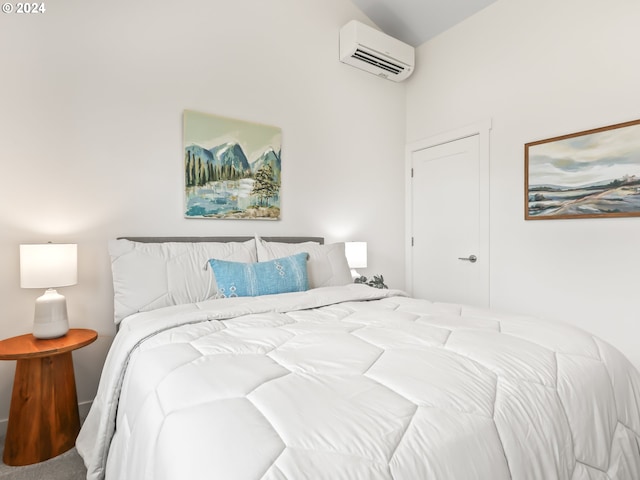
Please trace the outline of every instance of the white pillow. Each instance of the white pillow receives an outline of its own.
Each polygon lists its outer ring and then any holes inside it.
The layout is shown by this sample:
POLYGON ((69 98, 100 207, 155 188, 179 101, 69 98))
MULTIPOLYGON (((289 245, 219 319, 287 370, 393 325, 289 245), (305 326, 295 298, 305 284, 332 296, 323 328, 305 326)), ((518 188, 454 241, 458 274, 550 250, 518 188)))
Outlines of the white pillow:
POLYGON ((307 264, 309 288, 315 288, 329 286, 339 286, 353 283, 351 272, 346 259, 344 243, 337 243, 324 245, 314 242, 292 243, 268 242, 256 236, 256 245, 258 261, 267 261, 292 255, 306 251, 309 255, 309 260, 307 264))
POLYGON ((108 246, 111 260, 114 290, 114 319, 117 325, 124 317, 137 312, 148 311, 167 306, 202 301, 216 295, 217 291, 213 274, 207 262, 212 258, 248 263, 258 261, 254 238, 245 242, 186 242, 146 243, 120 239, 110 241, 108 246))

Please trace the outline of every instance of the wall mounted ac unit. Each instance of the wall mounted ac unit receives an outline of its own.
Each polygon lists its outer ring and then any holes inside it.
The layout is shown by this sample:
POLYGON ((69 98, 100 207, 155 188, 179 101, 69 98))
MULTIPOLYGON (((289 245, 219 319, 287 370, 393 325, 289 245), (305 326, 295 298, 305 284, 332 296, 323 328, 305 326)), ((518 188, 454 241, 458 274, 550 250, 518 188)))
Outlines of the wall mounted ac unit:
POLYGON ((382 32, 357 21, 352 20, 340 29, 340 61, 384 78, 398 82, 404 80, 412 74, 415 63, 415 52, 413 47, 382 32))

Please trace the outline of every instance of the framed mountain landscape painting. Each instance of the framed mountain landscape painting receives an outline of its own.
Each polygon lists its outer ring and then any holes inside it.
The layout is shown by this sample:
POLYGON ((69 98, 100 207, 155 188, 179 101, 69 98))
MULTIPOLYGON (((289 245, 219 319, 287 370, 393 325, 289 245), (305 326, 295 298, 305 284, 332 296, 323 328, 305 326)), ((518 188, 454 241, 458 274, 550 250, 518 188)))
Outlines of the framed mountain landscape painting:
POLYGON ((186 110, 184 114, 184 142, 185 218, 241 219, 263 219, 276 220, 280 218, 281 156, 281 128, 186 110))
POLYGON ((640 120, 628 122, 525 144, 525 219, 563 219, 640 216, 640 120))

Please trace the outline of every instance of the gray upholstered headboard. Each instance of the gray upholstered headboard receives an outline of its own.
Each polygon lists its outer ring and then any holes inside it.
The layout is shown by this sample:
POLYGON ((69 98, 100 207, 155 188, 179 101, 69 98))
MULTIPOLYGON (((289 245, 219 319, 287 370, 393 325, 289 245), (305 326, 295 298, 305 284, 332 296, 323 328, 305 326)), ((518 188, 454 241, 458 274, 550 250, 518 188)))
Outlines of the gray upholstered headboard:
MULTIPOLYGON (((185 237, 125 237, 119 237, 119 238, 137 242, 148 243, 183 242, 244 242, 256 238, 253 236, 235 236, 195 237, 191 236, 185 237)), ((260 237, 264 240, 272 242, 291 243, 299 243, 313 241, 324 245, 324 237, 288 237, 260 237)))

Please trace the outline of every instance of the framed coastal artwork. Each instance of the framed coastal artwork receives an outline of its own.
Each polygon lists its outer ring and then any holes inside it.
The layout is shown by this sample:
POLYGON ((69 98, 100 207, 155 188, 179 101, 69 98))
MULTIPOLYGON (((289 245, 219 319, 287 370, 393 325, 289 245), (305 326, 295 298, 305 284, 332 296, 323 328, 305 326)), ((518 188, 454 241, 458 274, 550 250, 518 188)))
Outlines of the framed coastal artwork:
POLYGON ((237 219, 261 219, 276 220, 280 218, 281 156, 281 128, 192 111, 184 110, 184 189, 185 218, 237 219))
POLYGON ((627 122, 525 144, 525 220, 545 219, 565 219, 640 216, 640 120, 627 122))

